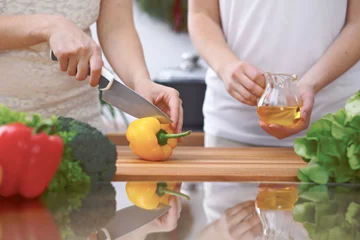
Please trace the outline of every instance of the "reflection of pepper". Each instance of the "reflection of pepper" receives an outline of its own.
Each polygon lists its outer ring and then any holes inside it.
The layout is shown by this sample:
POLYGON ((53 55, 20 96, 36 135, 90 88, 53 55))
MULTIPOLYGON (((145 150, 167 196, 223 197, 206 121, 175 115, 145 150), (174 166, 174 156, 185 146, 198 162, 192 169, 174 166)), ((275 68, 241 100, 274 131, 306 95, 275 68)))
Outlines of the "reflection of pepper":
POLYGON ((46 239, 59 240, 61 239, 60 232, 52 216, 46 207, 45 208, 40 200, 25 200, 18 198, 0 198, 0 239, 8 240, 29 239, 35 240, 46 239))
POLYGON ((2 171, 2 167, 0 165, 0 185, 1 187, 2 179, 2 174, 3 176, 2 171))
POLYGON ((46 189, 57 169, 61 160, 63 152, 63 139, 55 135, 50 135, 42 131, 45 127, 51 127, 53 123, 44 123, 33 129, 21 123, 14 123, 12 124, 4 125, 0 127, 0 164, 3 169, 3 178, 0 187, 0 196, 8 197, 14 195, 20 195, 27 198, 34 198, 40 196, 46 189))
POLYGON ((129 199, 133 204, 141 208, 146 209, 154 209, 158 207, 160 203, 167 204, 169 203, 169 195, 173 195, 183 197, 189 200, 189 196, 185 195, 185 194, 174 191, 175 187, 176 187, 176 183, 156 182, 127 182, 126 187, 126 192, 129 199))
POLYGON ((192 131, 182 132, 184 133, 173 134, 173 130, 171 129, 169 124, 161 124, 156 118, 150 117, 139 119, 133 121, 129 126, 126 135, 127 139, 130 143, 130 147, 133 153, 139 157, 145 160, 167 160, 172 154, 173 149, 177 146, 177 138, 183 137, 189 135, 192 131))

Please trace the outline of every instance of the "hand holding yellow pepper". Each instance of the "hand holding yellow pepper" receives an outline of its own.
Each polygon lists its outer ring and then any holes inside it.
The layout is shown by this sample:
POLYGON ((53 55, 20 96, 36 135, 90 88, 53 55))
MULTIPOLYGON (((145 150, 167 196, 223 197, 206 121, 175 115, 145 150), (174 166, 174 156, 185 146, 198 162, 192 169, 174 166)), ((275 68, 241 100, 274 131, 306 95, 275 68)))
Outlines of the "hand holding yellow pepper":
POLYGON ((130 148, 134 154, 141 158, 145 160, 167 160, 172 154, 173 150, 177 144, 177 139, 188 135, 192 132, 190 130, 182 133, 174 134, 169 124, 161 124, 156 118, 150 117, 146 118, 138 119, 132 122, 129 126, 126 133, 126 137, 130 144, 130 148))
POLYGON ((129 199, 133 204, 141 208, 149 210, 157 208, 161 204, 169 204, 169 195, 173 195, 183 197, 188 200, 191 198, 185 194, 178 192, 174 191, 176 184, 172 182, 168 183, 164 182, 127 182, 126 187, 126 192, 129 199))

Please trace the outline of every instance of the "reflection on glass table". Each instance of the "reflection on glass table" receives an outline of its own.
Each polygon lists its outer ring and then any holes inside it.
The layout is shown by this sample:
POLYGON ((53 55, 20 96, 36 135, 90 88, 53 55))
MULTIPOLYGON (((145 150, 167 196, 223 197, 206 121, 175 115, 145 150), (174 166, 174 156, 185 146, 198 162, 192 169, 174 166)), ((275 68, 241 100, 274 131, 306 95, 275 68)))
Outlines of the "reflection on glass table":
POLYGON ((45 239, 58 240, 83 239, 112 240, 119 239, 150 240, 231 239, 317 239, 355 239, 360 239, 360 185, 324 185, 285 183, 248 183, 226 182, 183 183, 179 185, 172 183, 131 183, 132 188, 126 188, 126 183, 117 182, 113 183, 101 183, 93 187, 91 191, 78 192, 49 193, 37 200, 25 201, 19 198, 0 198, 0 240, 32 240, 45 239), (168 194, 176 194, 181 191, 182 196, 173 196, 168 194))

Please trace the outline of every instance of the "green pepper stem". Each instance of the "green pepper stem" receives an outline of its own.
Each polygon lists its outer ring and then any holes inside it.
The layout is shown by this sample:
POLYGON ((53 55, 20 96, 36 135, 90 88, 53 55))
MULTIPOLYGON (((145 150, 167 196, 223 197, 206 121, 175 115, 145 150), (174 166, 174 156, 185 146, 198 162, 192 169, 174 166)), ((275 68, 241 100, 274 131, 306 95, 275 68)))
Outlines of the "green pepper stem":
POLYGON ((173 195, 185 198, 188 200, 190 200, 190 197, 187 195, 180 192, 178 192, 168 189, 167 186, 168 186, 167 183, 163 182, 159 182, 158 184, 157 182, 157 188, 156 192, 158 195, 159 196, 163 196, 166 192, 166 194, 173 195))
POLYGON ((185 199, 190 200, 190 197, 187 195, 180 192, 173 191, 167 188, 166 188, 162 191, 165 191, 163 192, 170 195, 174 195, 180 197, 187 198, 185 199))
POLYGON ((174 134, 168 134, 165 130, 161 129, 157 134, 158 141, 159 145, 163 145, 162 146, 167 144, 167 140, 171 138, 180 138, 188 135, 193 131, 189 130, 185 132, 174 134))

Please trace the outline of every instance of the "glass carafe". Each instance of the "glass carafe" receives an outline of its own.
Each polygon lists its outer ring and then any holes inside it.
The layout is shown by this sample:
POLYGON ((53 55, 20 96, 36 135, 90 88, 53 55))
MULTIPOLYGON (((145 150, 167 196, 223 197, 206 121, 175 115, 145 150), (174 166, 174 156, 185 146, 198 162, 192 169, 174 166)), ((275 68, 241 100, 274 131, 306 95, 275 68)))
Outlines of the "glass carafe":
POLYGON ((266 240, 287 240, 296 239, 293 234, 294 224, 292 216, 292 210, 294 205, 298 198, 297 187, 296 185, 285 185, 287 186, 272 184, 264 184, 259 186, 259 191, 255 201, 256 205, 256 210, 259 216, 263 226, 263 233, 262 237, 257 239, 266 240))
POLYGON ((301 107, 298 98, 296 88, 296 83, 298 78, 296 74, 292 75, 284 74, 276 74, 267 72, 264 75, 266 79, 266 88, 262 96, 259 100, 257 106, 257 112, 261 121, 267 124, 274 124, 286 126, 290 126, 296 123, 300 118, 300 113, 301 107))

